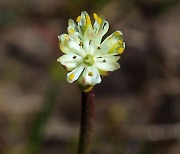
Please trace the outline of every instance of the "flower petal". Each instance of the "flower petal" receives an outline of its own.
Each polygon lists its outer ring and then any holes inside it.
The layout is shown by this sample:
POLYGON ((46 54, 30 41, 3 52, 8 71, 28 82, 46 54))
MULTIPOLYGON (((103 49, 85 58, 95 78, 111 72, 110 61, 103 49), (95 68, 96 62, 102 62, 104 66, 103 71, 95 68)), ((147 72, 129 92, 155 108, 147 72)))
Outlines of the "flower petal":
POLYGON ((122 32, 118 31, 115 32, 106 38, 99 47, 95 54, 97 55, 112 54, 117 55, 122 53, 125 47, 125 43, 123 41, 122 32))
POLYGON ((94 41, 95 33, 93 31, 92 27, 88 26, 83 37, 83 41, 82 41, 83 43, 83 47, 86 52, 86 53, 90 54, 90 48, 93 47, 92 42, 93 39, 94 41))
POLYGON ((97 56, 94 58, 95 62, 95 63, 99 62, 103 62, 107 61, 105 62, 115 62, 119 60, 120 56, 115 56, 112 54, 105 54, 107 55, 97 56), (104 60, 105 60, 105 61, 104 61, 104 60))
POLYGON ((86 29, 87 31, 87 27, 92 27, 91 21, 89 16, 87 12, 85 11, 84 10, 81 14, 81 16, 79 16, 76 20, 78 23, 79 31, 83 37, 83 34, 84 36, 86 29))
POLYGON ((119 56, 115 56, 111 55, 108 56, 108 55, 104 56, 95 58, 96 67, 100 70, 105 71, 113 71, 119 69, 120 67, 119 63, 117 61, 119 58, 119 56))
POLYGON ((72 71, 67 74, 67 82, 71 83, 77 80, 82 72, 83 72, 84 66, 85 65, 81 65, 79 66, 72 71))
POLYGON ((82 57, 79 56, 75 54, 66 54, 57 59, 57 61, 61 63, 61 64, 65 66, 68 71, 73 69, 78 66, 82 63, 82 57))
POLYGON ((100 17, 95 13, 94 12, 94 17, 95 21, 93 27, 94 29, 95 37, 92 43, 95 48, 95 49, 99 46, 103 36, 106 34, 109 28, 109 23, 103 19, 105 18, 104 17, 100 17))
POLYGON ((89 85, 93 86, 101 82, 101 78, 99 72, 96 67, 92 67, 88 66, 90 67, 86 67, 82 75, 83 75, 83 80, 82 81, 83 83, 81 84, 85 85, 89 85))
POLYGON ((73 21, 75 20, 69 19, 68 22, 68 26, 67 30, 69 35, 74 36, 76 36, 79 41, 79 39, 80 36, 78 28, 75 22, 73 21))
POLYGON ((103 17, 99 17, 96 13, 93 14, 95 21, 93 27, 96 34, 102 26, 104 22, 104 18, 103 17))
POLYGON ((67 54, 68 53, 72 53, 76 54, 80 56, 84 56, 85 54, 85 53, 80 44, 81 44, 78 40, 78 38, 74 36, 70 36, 67 34, 63 34, 58 36, 59 42, 59 44, 61 51, 67 54))
POLYGON ((90 50, 92 54, 95 54, 93 53, 97 51, 96 50, 100 45, 102 38, 107 32, 109 28, 109 23, 106 21, 105 20, 102 24, 102 26, 100 30, 96 33, 94 38, 92 42, 92 47, 94 48, 90 49, 90 50))

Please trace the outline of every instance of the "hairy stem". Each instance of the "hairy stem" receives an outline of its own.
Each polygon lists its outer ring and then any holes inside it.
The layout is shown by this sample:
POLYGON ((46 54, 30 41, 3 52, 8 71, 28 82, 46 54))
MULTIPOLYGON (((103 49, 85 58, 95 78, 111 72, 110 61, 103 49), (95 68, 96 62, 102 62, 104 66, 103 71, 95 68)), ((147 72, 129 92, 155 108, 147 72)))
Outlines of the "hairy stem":
POLYGON ((95 111, 94 94, 94 89, 93 89, 89 92, 82 92, 82 102, 81 115, 81 119, 80 136, 79 141, 78 154, 90 154, 92 139, 94 125, 95 111))

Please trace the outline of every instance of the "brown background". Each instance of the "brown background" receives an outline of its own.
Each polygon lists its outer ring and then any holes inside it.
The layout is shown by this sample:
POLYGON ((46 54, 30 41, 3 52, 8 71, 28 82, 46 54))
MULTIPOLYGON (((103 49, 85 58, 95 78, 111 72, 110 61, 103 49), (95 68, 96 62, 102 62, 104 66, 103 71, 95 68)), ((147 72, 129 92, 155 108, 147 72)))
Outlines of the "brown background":
POLYGON ((107 77, 103 78, 103 82, 95 87, 96 95, 96 124, 93 148, 93 154, 180 154, 180 15, 180 7, 179 0, 83 0, 0 0, 0 154, 70 154, 76 153, 76 149, 79 130, 80 108, 80 91, 75 84, 68 84, 66 81, 66 73, 60 64, 56 62, 57 58, 62 54, 59 50, 57 37, 59 34, 66 33, 67 21, 70 17, 74 19, 79 16, 80 12, 86 10, 91 15, 95 12, 106 17, 110 24, 109 34, 117 30, 121 30, 123 32, 126 44, 126 48, 120 59, 121 69, 114 72, 107 77))

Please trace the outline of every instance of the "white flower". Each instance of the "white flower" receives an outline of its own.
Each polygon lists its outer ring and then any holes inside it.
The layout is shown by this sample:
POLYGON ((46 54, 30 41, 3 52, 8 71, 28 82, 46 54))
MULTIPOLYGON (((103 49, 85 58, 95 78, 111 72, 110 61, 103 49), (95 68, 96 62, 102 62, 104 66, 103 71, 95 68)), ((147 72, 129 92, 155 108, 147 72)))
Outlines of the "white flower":
POLYGON ((122 32, 118 31, 115 32, 109 36, 102 42, 102 38, 109 29, 109 25, 107 21, 105 21, 103 17, 99 17, 98 15, 94 13, 94 17, 95 21, 92 26, 91 22, 89 15, 84 10, 76 20, 77 24, 71 19, 69 19, 68 24, 68 29, 67 27, 68 34, 63 34, 58 36, 60 49, 65 55, 61 56, 57 61, 61 63, 66 69, 69 73, 67 75, 67 82, 71 83, 77 80, 82 88, 87 91, 92 87, 97 84, 101 82, 101 76, 105 76, 110 72, 116 70, 120 67, 119 63, 117 62, 120 57, 119 55, 122 53, 125 47, 125 42, 123 42, 122 32))

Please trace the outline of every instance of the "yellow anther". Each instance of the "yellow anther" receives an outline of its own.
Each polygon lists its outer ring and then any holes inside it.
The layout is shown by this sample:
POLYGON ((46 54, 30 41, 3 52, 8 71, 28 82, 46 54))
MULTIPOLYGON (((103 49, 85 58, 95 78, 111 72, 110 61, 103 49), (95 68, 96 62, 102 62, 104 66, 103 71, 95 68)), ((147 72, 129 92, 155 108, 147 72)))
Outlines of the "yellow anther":
POLYGON ((78 22, 81 20, 81 16, 78 16, 76 20, 78 22))
POLYGON ((108 53, 112 53, 117 49, 118 45, 117 43, 115 44, 109 49, 108 53))
POLYGON ((122 47, 120 47, 117 52, 119 53, 117 54, 121 54, 124 50, 124 48, 122 47))
POLYGON ((121 45, 123 43, 122 39, 121 41, 120 39, 118 43, 121 45))
POLYGON ((59 43, 59 47, 61 50, 61 45, 62 45, 60 41, 59 43))
POLYGON ((102 22, 102 18, 98 17, 99 16, 95 13, 93 14, 94 16, 94 18, 98 23, 100 26, 102 22))
POLYGON ((92 90, 93 86, 90 86, 85 89, 84 88, 84 92, 88 92, 92 90))
POLYGON ((114 33, 115 37, 119 37, 120 35, 120 33, 118 32, 116 32, 114 33))
POLYGON ((86 17, 86 21, 87 25, 91 25, 91 21, 89 16, 87 14, 86 17))
POLYGON ((100 26, 102 22, 102 19, 99 17, 97 21, 100 26))
POLYGON ((65 35, 65 39, 69 39, 69 35, 65 35))
POLYGON ((75 76, 76 75, 72 73, 71 75, 70 73, 69 79, 72 80, 73 80, 75 76))
POLYGON ((72 28, 70 28, 69 31, 70 34, 72 34, 76 31, 72 28))
POLYGON ((98 16, 95 12, 93 15, 95 20, 99 19, 98 18, 98 16))
POLYGON ((110 72, 98 69, 100 74, 100 75, 104 76, 108 76, 110 72))
POLYGON ((89 76, 93 76, 93 72, 89 72, 88 74, 89 76))

